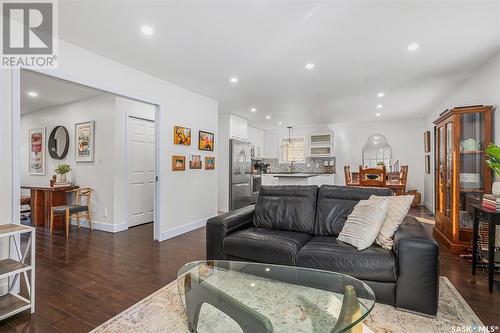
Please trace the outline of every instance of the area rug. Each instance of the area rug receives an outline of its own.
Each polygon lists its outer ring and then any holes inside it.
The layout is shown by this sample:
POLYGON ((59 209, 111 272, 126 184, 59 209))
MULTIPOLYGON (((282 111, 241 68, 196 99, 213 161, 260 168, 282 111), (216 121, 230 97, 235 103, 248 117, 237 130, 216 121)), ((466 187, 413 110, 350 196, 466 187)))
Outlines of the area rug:
MULTIPOLYGON (((363 322, 363 333, 380 333, 399 332, 403 333, 424 332, 451 332, 460 327, 475 327, 483 325, 479 319, 451 283, 446 277, 440 277, 440 289, 439 310, 436 318, 430 318, 398 310, 393 307, 377 303, 371 313, 363 322)), ((178 292, 176 281, 174 281, 103 324, 92 331, 96 333, 117 333, 150 332, 189 333, 187 322, 178 292)), ((206 326, 199 332, 219 332, 206 326)))
POLYGON ((419 217, 415 217, 419 222, 433 225, 435 224, 435 220, 434 219, 430 219, 419 217))

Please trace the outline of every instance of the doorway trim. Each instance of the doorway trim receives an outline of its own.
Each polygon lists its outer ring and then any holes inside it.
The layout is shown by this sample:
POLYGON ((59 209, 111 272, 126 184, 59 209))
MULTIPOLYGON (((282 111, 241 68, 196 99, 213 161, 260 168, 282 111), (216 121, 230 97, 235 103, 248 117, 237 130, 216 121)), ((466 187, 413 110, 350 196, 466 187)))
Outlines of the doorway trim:
MULTIPOLYGON (((90 80, 85 80, 70 74, 52 70, 32 69, 12 69, 11 81, 12 87, 11 93, 12 103, 12 205, 13 223, 20 224, 20 201, 15 199, 20 196, 20 163, 19 140, 21 129, 20 121, 21 117, 21 71, 26 71, 46 76, 50 78, 66 81, 72 83, 81 85, 115 95, 148 104, 155 106, 155 178, 154 227, 153 238, 156 242, 162 240, 161 235, 159 195, 159 191, 161 184, 161 179, 159 175, 159 127, 161 112, 161 104, 157 101, 125 91, 118 90, 90 80)), ((126 204, 122 209, 126 210, 126 204)), ((128 231, 128 219, 126 222, 128 231)))

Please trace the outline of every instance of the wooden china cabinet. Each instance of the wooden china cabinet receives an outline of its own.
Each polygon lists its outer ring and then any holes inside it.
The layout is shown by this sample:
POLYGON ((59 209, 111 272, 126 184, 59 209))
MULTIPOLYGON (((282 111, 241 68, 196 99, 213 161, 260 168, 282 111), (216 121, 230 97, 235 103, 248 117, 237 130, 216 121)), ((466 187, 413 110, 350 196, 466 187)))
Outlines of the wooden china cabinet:
POLYGON ((466 107, 458 107, 444 111, 438 119, 434 121, 435 149, 435 197, 436 223, 434 229, 434 235, 444 243, 452 253, 461 253, 472 246, 472 209, 469 205, 473 203, 480 203, 483 193, 491 193, 492 181, 492 173, 486 163, 485 149, 492 141, 492 106, 470 106, 466 107))

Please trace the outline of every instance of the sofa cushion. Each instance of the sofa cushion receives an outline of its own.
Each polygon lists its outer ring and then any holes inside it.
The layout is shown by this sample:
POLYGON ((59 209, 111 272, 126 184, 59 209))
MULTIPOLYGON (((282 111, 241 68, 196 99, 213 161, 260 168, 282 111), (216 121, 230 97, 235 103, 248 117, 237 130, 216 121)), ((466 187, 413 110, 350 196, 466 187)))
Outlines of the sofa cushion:
POLYGON ((388 212, 389 202, 385 200, 361 200, 355 207, 347 219, 342 230, 337 238, 338 240, 354 246, 361 251, 371 246, 374 242, 384 222, 388 212))
POLYGON ((318 186, 261 186, 256 204, 253 223, 255 227, 262 228, 300 232, 312 234, 314 231, 314 227, 316 212, 316 205, 318 186))
POLYGON ((386 249, 391 250, 393 245, 393 240, 394 234, 397 230, 410 209, 414 196, 412 195, 403 195, 387 197, 381 197, 372 195, 369 200, 384 200, 389 202, 388 212, 384 222, 376 238, 376 243, 386 249))
POLYGON ((296 265, 296 256, 299 248, 312 237, 308 234, 290 231, 276 230, 257 228, 248 228, 231 234, 224 238, 223 245, 224 253, 232 257, 237 257, 248 260, 266 263, 288 265, 296 265))
POLYGON ((301 247, 297 255, 298 266, 325 270, 337 272, 349 275, 359 279, 372 281, 387 282, 395 282, 397 277, 396 274, 396 261, 392 251, 387 250, 377 245, 373 245, 365 250, 360 251, 348 244, 338 241, 335 237, 319 236, 314 236, 308 243, 301 247))
POLYGON ((393 194, 392 190, 385 188, 350 187, 342 186, 324 185, 319 188, 315 229, 315 235, 330 236, 338 237, 348 216, 359 201, 369 199, 370 195, 388 196, 393 194))

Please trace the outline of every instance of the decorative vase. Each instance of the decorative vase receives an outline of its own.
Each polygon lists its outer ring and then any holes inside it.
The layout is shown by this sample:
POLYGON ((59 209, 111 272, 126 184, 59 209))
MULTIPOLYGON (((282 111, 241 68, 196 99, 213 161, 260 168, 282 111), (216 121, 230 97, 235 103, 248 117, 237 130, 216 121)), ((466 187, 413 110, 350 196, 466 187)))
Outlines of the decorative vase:
POLYGON ((493 181, 492 188, 492 194, 497 195, 495 196, 500 196, 500 181, 495 181, 494 183, 493 181))
POLYGON ((58 182, 62 183, 65 183, 67 180, 67 175, 65 174, 60 174, 60 179, 59 177, 60 181, 58 182))

